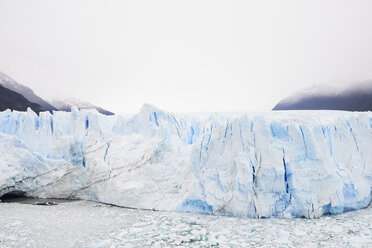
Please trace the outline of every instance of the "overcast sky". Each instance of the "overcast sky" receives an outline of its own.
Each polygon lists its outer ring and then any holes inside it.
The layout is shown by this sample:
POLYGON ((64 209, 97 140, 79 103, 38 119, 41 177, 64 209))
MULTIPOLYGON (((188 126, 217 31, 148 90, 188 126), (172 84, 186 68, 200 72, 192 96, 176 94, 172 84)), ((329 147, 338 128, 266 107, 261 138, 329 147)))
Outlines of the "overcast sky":
POLYGON ((57 96, 68 96, 91 102, 115 112, 137 112, 143 103, 149 103, 163 109, 175 112, 234 111, 268 111, 281 99, 297 90, 315 84, 334 83, 345 83, 358 80, 372 78, 372 1, 349 0, 264 1, 216 1, 190 0, 148 1, 48 0, 0 0, 0 70, 20 82, 32 88, 39 95, 47 99, 57 96))

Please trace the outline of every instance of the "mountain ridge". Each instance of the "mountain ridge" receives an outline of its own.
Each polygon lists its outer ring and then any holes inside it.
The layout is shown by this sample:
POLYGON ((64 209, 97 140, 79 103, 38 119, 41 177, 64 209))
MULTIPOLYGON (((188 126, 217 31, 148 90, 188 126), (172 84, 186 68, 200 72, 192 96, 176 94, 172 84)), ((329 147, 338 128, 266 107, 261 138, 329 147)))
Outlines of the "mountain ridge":
POLYGON ((79 109, 95 109, 100 113, 106 115, 114 115, 114 113, 112 112, 97 106, 88 102, 81 101, 77 99, 73 98, 68 98, 64 99, 54 99, 49 102, 59 110, 62 111, 70 112, 72 107, 76 107, 79 109))
POLYGON ((38 104, 42 107, 42 111, 48 111, 50 112, 57 109, 49 103, 40 97, 36 95, 32 89, 26 86, 19 83, 7 75, 2 72, 0 72, 0 84, 4 87, 15 92, 20 94, 24 96, 29 102, 38 104))
MULTIPOLYGON (((356 111, 372 111, 372 80, 365 80, 363 81, 357 82, 343 88, 339 88, 333 87, 333 89, 329 88, 324 91, 316 89, 316 85, 312 87, 298 91, 282 100, 274 106, 273 110, 333 110, 356 111)), ((323 87, 326 89, 327 86, 323 87)))
POLYGON ((112 115, 116 114, 112 112, 90 103, 71 98, 69 98, 62 100, 61 99, 52 101, 48 101, 36 95, 32 89, 26 86, 19 83, 4 73, 0 71, 0 85, 3 89, 1 89, 4 95, 2 99, 2 106, 4 109, 6 105, 10 109, 25 111, 29 107, 37 113, 44 111, 65 111, 70 112, 72 107, 76 107, 79 109, 96 109, 100 113, 106 115, 112 115), (5 97, 10 94, 14 95, 14 99, 7 97, 5 97), (19 104, 13 100, 16 99, 20 101, 19 104), (10 92, 9 91, 13 92, 19 94, 18 96, 10 92), (23 98, 19 96, 20 94, 23 98), (7 91, 4 89, 10 90, 7 91))
POLYGON ((27 108, 31 108, 34 112, 38 113, 44 110, 42 108, 39 104, 28 101, 23 95, 4 87, 0 83, 0 111, 3 111, 9 109, 20 111, 27 111, 27 108))

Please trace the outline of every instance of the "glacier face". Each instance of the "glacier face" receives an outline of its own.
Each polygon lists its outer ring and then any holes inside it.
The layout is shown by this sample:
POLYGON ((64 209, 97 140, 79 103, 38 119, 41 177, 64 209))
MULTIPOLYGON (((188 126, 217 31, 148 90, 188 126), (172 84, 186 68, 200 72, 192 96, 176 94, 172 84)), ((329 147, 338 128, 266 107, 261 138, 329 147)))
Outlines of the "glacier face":
POLYGON ((237 114, 174 115, 157 109, 149 105, 144 105, 139 113, 129 118, 121 116, 104 116, 95 111, 73 109, 71 113, 63 112, 42 112, 39 117, 31 110, 24 112, 0 111, 0 196, 10 192, 25 192, 27 196, 40 197, 85 199, 134 208, 191 212, 256 218, 273 217, 303 217, 312 218, 327 214, 336 214, 365 207, 371 202, 372 174, 372 113, 356 113, 337 111, 302 111, 237 114))

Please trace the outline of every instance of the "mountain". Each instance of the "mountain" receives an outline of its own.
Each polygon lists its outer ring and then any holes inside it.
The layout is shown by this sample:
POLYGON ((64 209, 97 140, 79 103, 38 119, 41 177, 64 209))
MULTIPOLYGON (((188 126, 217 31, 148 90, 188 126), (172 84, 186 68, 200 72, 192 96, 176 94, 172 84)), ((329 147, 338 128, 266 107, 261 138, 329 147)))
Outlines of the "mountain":
POLYGON ((2 107, 8 106, 7 108, 11 109, 20 110, 27 110, 27 107, 31 107, 34 111, 38 113, 42 111, 47 111, 51 112, 55 110, 66 111, 71 111, 71 107, 75 106, 80 109, 95 109, 99 112, 106 115, 114 115, 114 113, 92 104, 87 102, 83 102, 79 100, 73 98, 61 100, 54 100, 50 103, 35 94, 32 89, 17 82, 5 74, 0 71, 0 85, 9 90, 20 95, 26 99, 22 99, 18 96, 14 98, 5 96, 11 94, 2 89, 4 96, 1 100, 2 107), (16 102, 17 98, 20 102, 16 102))
POLYGON ((39 111, 50 111, 57 110, 56 108, 40 97, 35 94, 32 89, 17 82, 13 79, 1 72, 0 73, 0 84, 6 88, 22 95, 31 103, 35 103, 41 106, 41 110, 39 111))
POLYGON ((58 109, 58 110, 70 112, 72 107, 76 107, 79 109, 95 109, 100 113, 104 114, 105 115, 114 115, 114 113, 97 106, 92 104, 88 102, 84 102, 73 98, 69 98, 65 99, 53 99, 50 103, 58 109))
POLYGON ((1 85, 0 86, 0 111, 5 111, 3 110, 9 109, 21 111, 26 111, 29 106, 34 112, 38 113, 44 109, 39 105, 40 104, 30 102, 22 95, 16 92, 6 88, 1 85))
POLYGON ((358 111, 372 111, 372 80, 366 80, 355 83, 345 88, 339 88, 328 86, 323 86, 317 85, 297 92, 279 102, 272 110, 335 110, 358 111))

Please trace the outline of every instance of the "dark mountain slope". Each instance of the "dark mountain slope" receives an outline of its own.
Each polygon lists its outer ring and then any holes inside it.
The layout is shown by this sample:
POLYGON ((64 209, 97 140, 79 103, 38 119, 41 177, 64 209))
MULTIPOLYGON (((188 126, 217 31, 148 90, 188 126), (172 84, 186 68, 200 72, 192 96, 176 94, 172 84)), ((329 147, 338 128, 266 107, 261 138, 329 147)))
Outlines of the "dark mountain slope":
POLYGON ((39 104, 33 103, 29 101, 22 95, 18 93, 6 88, 1 85, 0 86, 0 111, 3 111, 7 109, 22 111, 26 111, 29 106, 34 112, 38 113, 43 110, 42 109, 42 108, 39 104))
POLYGON ((32 89, 28 87, 18 83, 13 79, 1 72, 0 73, 0 84, 6 88, 7 88, 24 96, 29 102, 36 103, 41 106, 43 112, 44 111, 50 111, 57 110, 56 108, 40 97, 35 94, 32 89))
MULTIPOLYGON (((106 115, 115 115, 111 112, 95 105, 91 104, 87 102, 83 102, 79 100, 73 99, 58 100, 51 103, 48 102, 43 99, 35 94, 32 89, 17 82, 8 76, 1 72, 0 73, 0 85, 12 91, 22 95, 27 101, 31 103, 36 103, 39 107, 37 112, 43 111, 47 111, 51 112, 54 110, 67 111, 71 111, 71 107, 75 106, 80 109, 95 109, 99 112, 106 115)), ((6 103, 4 97, 3 102, 3 106, 9 106, 12 110, 16 103, 13 98, 12 102, 6 103)), ((23 106, 26 102, 23 101, 19 103, 19 106, 23 106)), ((33 109, 37 106, 34 105, 28 105, 33 109)), ((6 99, 10 100, 9 98, 6 99)))
POLYGON ((309 89, 308 92, 304 91, 296 93, 280 101, 272 110, 335 110, 358 111, 372 111, 372 80, 369 80, 353 84, 342 90, 326 91, 309 89))

